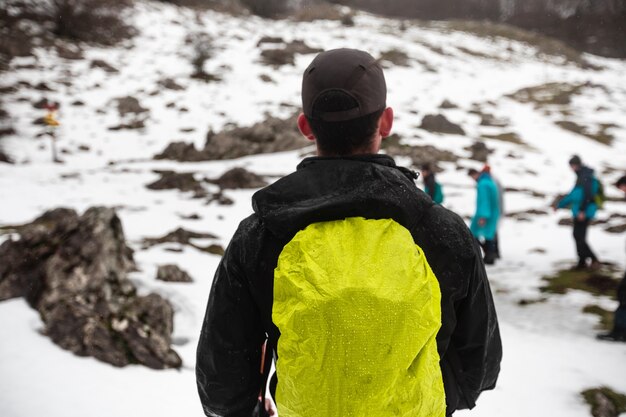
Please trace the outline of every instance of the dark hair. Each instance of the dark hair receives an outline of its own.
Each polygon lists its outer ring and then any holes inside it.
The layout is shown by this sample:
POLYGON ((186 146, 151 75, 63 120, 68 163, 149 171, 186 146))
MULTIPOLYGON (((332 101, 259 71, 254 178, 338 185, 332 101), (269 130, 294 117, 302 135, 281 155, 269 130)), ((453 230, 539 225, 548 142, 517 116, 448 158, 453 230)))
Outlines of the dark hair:
POLYGON ((577 155, 573 155, 569 161, 569 165, 578 166, 582 166, 582 162, 580 157, 577 155))
MULTIPOLYGON (((316 139, 318 146, 324 153, 343 156, 351 154, 369 145, 374 137, 380 117, 385 109, 382 109, 376 112, 347 121, 329 122, 306 117, 316 139)), ((349 110, 358 106, 356 100, 345 93, 335 90, 331 90, 320 95, 316 100, 313 106, 313 112, 332 112, 349 110)))
POLYGON ((468 175, 471 176, 478 174, 479 174, 479 171, 475 170, 477 169, 471 168, 468 171, 468 175))
POLYGON ((619 188, 621 186, 622 186, 626 185, 626 175, 621 177, 620 177, 616 183, 615 182, 615 186, 619 188))
POLYGON ((430 163, 423 163, 421 168, 423 172, 424 171, 427 171, 432 172, 432 164, 430 163))

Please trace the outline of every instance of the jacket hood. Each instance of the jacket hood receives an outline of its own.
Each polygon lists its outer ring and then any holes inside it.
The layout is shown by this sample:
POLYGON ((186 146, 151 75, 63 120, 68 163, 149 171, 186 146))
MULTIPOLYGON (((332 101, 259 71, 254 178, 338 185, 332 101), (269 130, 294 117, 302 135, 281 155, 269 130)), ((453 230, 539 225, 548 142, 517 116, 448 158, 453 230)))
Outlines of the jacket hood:
POLYGON ((312 223, 335 220, 350 217, 362 217, 374 219, 385 218, 392 218, 409 229, 418 222, 422 213, 433 205, 432 201, 422 192, 418 190, 413 181, 417 176, 414 172, 396 165, 391 157, 384 155, 364 155, 348 157, 314 157, 303 160, 297 167, 297 171, 279 180, 273 184, 255 193, 252 200, 253 209, 269 230, 278 237, 289 238, 312 223), (410 212, 406 207, 413 207, 410 212), (416 213, 414 207, 419 208, 416 213))

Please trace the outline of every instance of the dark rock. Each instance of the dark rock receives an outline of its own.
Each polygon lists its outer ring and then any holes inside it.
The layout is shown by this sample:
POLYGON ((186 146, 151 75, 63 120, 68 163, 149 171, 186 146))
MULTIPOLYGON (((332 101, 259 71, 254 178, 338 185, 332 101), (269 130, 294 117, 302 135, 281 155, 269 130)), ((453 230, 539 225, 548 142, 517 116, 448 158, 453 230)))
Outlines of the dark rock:
POLYGON ((486 146, 484 142, 477 141, 464 149, 470 152, 470 159, 475 160, 481 162, 487 162, 488 156, 492 151, 486 146))
POLYGON ((170 243, 176 243, 180 245, 186 245, 207 253, 223 255, 223 249, 220 245, 212 244, 207 247, 200 246, 192 242, 192 239, 217 239, 217 237, 209 233, 200 233, 187 230, 182 228, 179 228, 172 232, 171 232, 164 236, 159 238, 145 238, 142 243, 143 249, 147 249, 156 245, 170 243))
POLYGON ((138 363, 157 369, 181 366, 181 360, 170 347, 173 324, 173 310, 167 301, 154 294, 137 298, 135 286, 127 278, 127 272, 135 268, 132 251, 126 244, 121 223, 114 210, 107 208, 90 208, 81 217, 73 210, 60 208, 45 213, 30 224, 15 227, 20 240, 7 240, 0 247, 0 300, 22 296, 38 311, 45 325, 45 332, 56 344, 81 356, 91 356, 116 366, 138 363))
POLYGON ((264 36, 257 42, 257 47, 261 46, 262 44, 269 43, 285 43, 285 42, 282 38, 278 37, 264 36))
POLYGON ((619 234, 626 232, 626 223, 624 223, 624 224, 612 226, 605 228, 605 230, 606 232, 619 234))
POLYGON ((274 81, 269 75, 265 74, 261 74, 259 77, 263 82, 267 83, 274 82, 274 81))
POLYGON ((188 162, 205 161, 210 159, 210 157, 206 152, 197 150, 192 143, 178 142, 172 142, 161 153, 154 156, 154 159, 159 160, 167 159, 168 160, 174 160, 182 162, 188 162))
POLYGON ((268 184, 262 177, 243 168, 237 167, 228 171, 218 178, 209 182, 211 182, 219 186, 223 189, 251 189, 264 187, 268 184))
POLYGON ((167 282, 193 282, 192 278, 191 278, 187 272, 181 269, 177 265, 169 264, 167 265, 159 265, 157 271, 156 279, 167 282))
POLYGON ((109 127, 108 130, 112 131, 127 130, 132 130, 141 129, 145 128, 145 121, 140 119, 137 119, 127 123, 121 123, 117 125, 109 127))
POLYGON ((1 148, 0 151, 0 163, 4 163, 11 164, 13 163, 13 161, 1 148))
POLYGON ((80 100, 77 100, 73 102, 72 101, 71 105, 74 106, 78 107, 86 105, 85 104, 84 102, 80 100))
POLYGON ((78 150, 83 152, 87 152, 91 150, 91 148, 87 145, 82 144, 78 146, 78 150))
POLYGON ((410 66, 409 57, 406 52, 397 49, 393 49, 382 52, 378 60, 384 61, 389 64, 392 64, 392 66, 400 66, 405 67, 410 66))
POLYGON ((177 91, 185 90, 185 88, 177 83, 176 82, 176 81, 170 78, 165 78, 167 79, 160 80, 158 83, 161 87, 172 90, 177 91))
POLYGON ((138 114, 148 112, 148 109, 141 106, 138 100, 135 97, 129 96, 114 99, 116 103, 117 109, 121 117, 129 114, 138 114))
POLYGON ((43 98, 38 101, 32 104, 35 109, 46 109, 46 107, 50 104, 51 104, 47 98, 43 98))
POLYGON ((180 215, 180 218, 186 220, 198 220, 202 219, 202 217, 196 213, 192 213, 194 214, 186 215, 180 215))
POLYGON ((216 134, 210 131, 207 135, 204 151, 210 160, 239 158, 248 155, 277 152, 300 149, 311 144, 308 140, 302 136, 297 127, 297 113, 285 120, 270 116, 266 120, 257 123, 250 127, 236 127, 216 134))
POLYGON ((278 67, 285 65, 295 65, 295 54, 309 54, 321 52, 322 49, 310 47, 302 40, 295 40, 286 44, 282 49, 276 48, 262 50, 261 53, 262 62, 267 65, 278 67))
POLYGON ((382 147, 387 154, 391 156, 406 156, 411 158, 413 166, 420 167, 426 163, 449 162, 455 162, 460 158, 452 152, 445 150, 441 150, 431 145, 413 146, 400 143, 400 137, 396 135, 392 135, 391 137, 385 139, 382 143, 382 147))
POLYGON ((161 178, 154 182, 147 185, 146 188, 153 190, 160 190, 177 189, 184 192, 191 191, 195 192, 194 196, 203 197, 209 194, 194 177, 194 173, 179 173, 172 171, 157 171, 161 176, 161 178))
POLYGON ((438 106, 442 109, 453 109, 458 108, 458 106, 450 101, 446 99, 438 106))
POLYGON ((449 121, 445 116, 440 114, 438 115, 427 115, 423 118, 421 123, 420 128, 431 132, 438 133, 450 134, 465 135, 464 130, 458 125, 449 121))
POLYGON ((97 59, 92 61, 91 62, 90 66, 93 70, 95 68, 99 68, 103 70, 108 73, 118 73, 119 71, 118 69, 114 67, 110 64, 103 60, 97 59))
POLYGON ((57 44, 56 47, 57 55, 62 58, 69 60, 80 60, 84 58, 83 52, 79 47, 74 44, 57 44))

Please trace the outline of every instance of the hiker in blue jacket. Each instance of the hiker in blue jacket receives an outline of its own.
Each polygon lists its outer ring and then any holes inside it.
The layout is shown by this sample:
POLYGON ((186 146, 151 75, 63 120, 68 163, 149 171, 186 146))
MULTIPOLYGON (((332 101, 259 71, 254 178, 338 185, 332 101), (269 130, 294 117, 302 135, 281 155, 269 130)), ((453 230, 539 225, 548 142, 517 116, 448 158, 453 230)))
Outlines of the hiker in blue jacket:
POLYGON ((471 232, 478 240, 482 242, 485 254, 484 259, 485 264, 495 264, 496 252, 495 239, 497 231, 497 227, 501 212, 499 200, 500 201, 498 188, 487 168, 481 172, 471 169, 468 174, 477 181, 477 189, 476 212, 472 220, 470 228, 471 232))
POLYGON ((595 216, 598 208, 594 198, 599 192, 599 182, 595 177, 593 169, 583 165, 580 156, 574 155, 569 162, 570 167, 575 173, 577 177, 576 183, 570 193, 561 199, 554 207, 555 210, 561 208, 570 208, 573 216, 573 232, 578 258, 578 263, 574 269, 580 270, 585 269, 589 266, 596 270, 600 265, 598 259, 586 241, 587 230, 590 223, 595 216))

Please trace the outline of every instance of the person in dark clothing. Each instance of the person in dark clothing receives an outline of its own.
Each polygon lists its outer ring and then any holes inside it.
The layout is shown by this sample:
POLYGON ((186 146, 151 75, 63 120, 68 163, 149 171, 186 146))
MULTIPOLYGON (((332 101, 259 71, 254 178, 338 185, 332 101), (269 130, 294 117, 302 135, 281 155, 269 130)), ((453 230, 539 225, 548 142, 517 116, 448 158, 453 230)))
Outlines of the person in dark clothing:
POLYGON ((441 185, 436 181, 433 165, 428 163, 423 164, 421 172, 424 183, 424 189, 425 193, 429 195, 433 201, 437 204, 442 204, 444 199, 443 192, 441 185))
POLYGON ((381 65, 367 52, 341 48, 320 53, 304 72, 302 88, 303 113, 297 118, 301 133, 315 143, 318 156, 304 159, 293 173, 254 194, 252 201, 254 213, 240 223, 215 273, 197 350, 196 377, 201 402, 206 416, 240 417, 264 414, 263 397, 272 358, 277 369, 270 382, 270 392, 281 416, 313 417, 410 415, 417 417, 442 417, 460 409, 473 408, 480 392, 494 388, 499 373, 502 349, 495 307, 479 249, 462 219, 434 202, 415 186, 416 173, 396 165, 392 157, 377 154, 382 140, 390 134, 394 113, 386 104, 386 86, 381 65))
MULTIPOLYGON (((626 272, 618 287, 617 294, 617 298, 619 305, 615 313, 613 328, 610 332, 596 335, 599 340, 617 341, 626 342, 626 272)), ((626 197, 626 175, 620 178, 616 183, 615 186, 623 192, 626 197)))
POLYGON ((595 216, 598 208, 594 198, 599 191, 599 183, 595 177, 592 169, 584 165, 579 156, 575 155, 569 161, 570 166, 577 176, 576 182, 571 192, 555 204, 554 209, 570 207, 573 215, 573 232, 578 258, 578 262, 574 269, 585 269, 590 266, 594 269, 599 268, 600 264, 596 256, 590 247, 586 240, 587 232, 589 225, 595 216))

